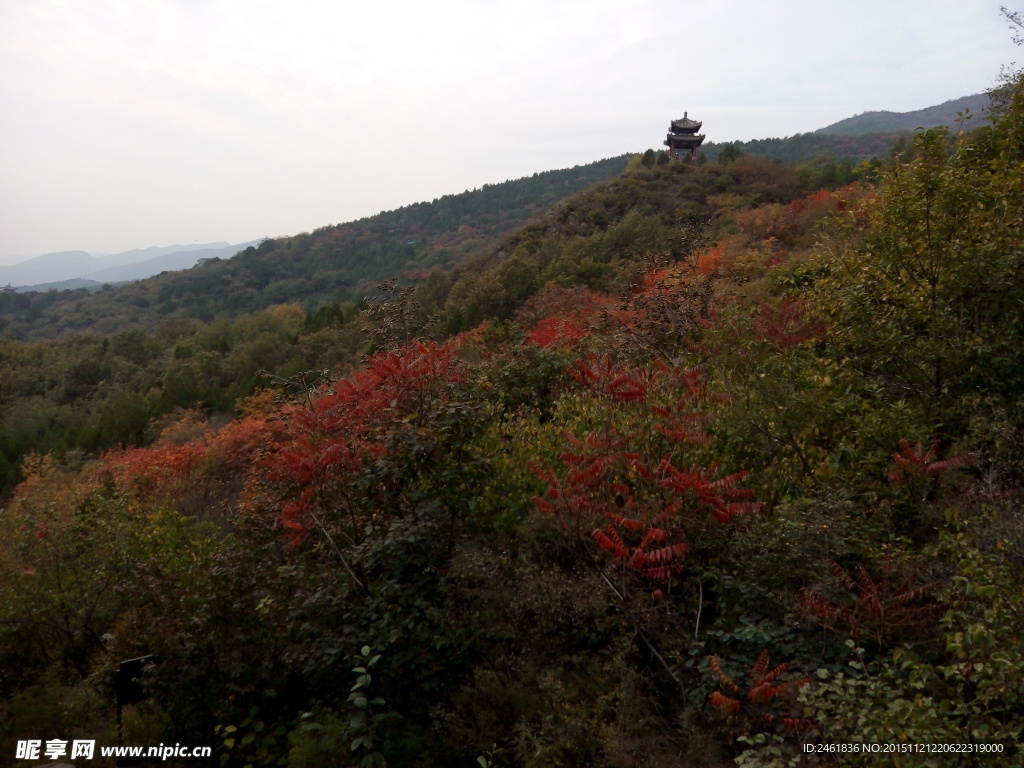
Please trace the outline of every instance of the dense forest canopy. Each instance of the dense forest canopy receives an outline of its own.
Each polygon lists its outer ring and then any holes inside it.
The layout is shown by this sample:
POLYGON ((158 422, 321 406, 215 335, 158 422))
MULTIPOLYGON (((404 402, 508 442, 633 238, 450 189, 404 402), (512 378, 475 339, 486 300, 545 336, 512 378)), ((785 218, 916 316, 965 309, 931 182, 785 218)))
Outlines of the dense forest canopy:
MULTIPOLYGON (((15 486, 0 517, 0 755, 27 737, 117 739, 111 683, 119 660, 154 655, 139 681, 146 698, 125 708, 125 742, 210 744, 223 766, 834 766, 999 765, 1019 760, 1024 717, 1024 462, 1024 333, 1018 309, 1024 298, 1024 80, 1014 75, 998 95, 991 124, 957 135, 933 128, 859 179, 823 185, 824 175, 737 151, 722 162, 630 163, 625 172, 563 199, 466 258, 430 256, 450 267, 352 299, 234 307, 250 314, 169 312, 154 328, 3 342, 0 382, 6 483, 15 486), (917 754, 921 745, 961 745, 961 750, 917 754), (848 746, 893 745, 894 753, 848 746)), ((262 246, 239 263, 253 275, 277 253, 311 266, 331 238, 360 238, 352 224, 262 246)), ((416 239, 405 225, 386 237, 416 239)))
POLYGON ((723 149, 731 146, 743 153, 758 155, 789 163, 810 163, 822 159, 830 159, 834 162, 854 167, 873 158, 887 156, 895 141, 913 132, 886 131, 851 136, 834 134, 804 133, 784 138, 772 138, 733 142, 726 144, 706 142, 700 150, 711 160, 717 162, 723 149))

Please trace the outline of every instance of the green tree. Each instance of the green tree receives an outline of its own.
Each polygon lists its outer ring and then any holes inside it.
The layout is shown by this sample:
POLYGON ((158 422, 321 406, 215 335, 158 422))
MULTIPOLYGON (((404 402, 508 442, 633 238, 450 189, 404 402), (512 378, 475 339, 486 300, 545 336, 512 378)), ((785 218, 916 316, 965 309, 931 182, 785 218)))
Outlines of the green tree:
POLYGON ((746 154, 734 143, 723 145, 720 151, 718 161, 722 165, 726 165, 746 154))
POLYGON ((948 425, 959 416, 953 409, 972 391, 1013 399, 1024 390, 1024 325, 1018 308, 1024 299, 1024 256, 1019 245, 1024 212, 1024 93, 1018 78, 1008 110, 990 126, 953 142, 945 127, 919 133, 915 139, 915 160, 908 165, 898 164, 884 177, 885 187, 867 246, 819 263, 831 276, 819 284, 824 306, 836 328, 837 355, 848 360, 893 400, 909 400, 924 409, 934 423, 948 425))

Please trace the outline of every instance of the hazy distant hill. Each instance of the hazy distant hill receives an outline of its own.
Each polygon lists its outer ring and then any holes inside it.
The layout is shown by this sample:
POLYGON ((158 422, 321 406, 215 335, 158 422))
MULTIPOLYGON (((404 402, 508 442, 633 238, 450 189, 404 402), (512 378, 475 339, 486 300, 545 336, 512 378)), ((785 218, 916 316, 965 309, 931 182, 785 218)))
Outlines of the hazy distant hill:
POLYGON ((0 266, 0 285, 7 284, 17 287, 31 287, 39 290, 66 288, 65 282, 80 279, 91 280, 99 283, 141 279, 158 274, 163 271, 186 269, 194 265, 199 258, 210 257, 226 258, 253 244, 258 244, 258 240, 232 246, 226 242, 186 245, 176 245, 135 249, 120 253, 94 256, 84 251, 70 251, 45 254, 11 266, 0 266))
POLYGON ((97 268, 97 261, 95 257, 84 251, 77 250, 44 254, 21 263, 9 266, 0 266, 0 284, 8 284, 18 286, 58 281, 79 277, 86 272, 97 268))
POLYGON ((166 255, 194 251, 212 249, 220 249, 232 247, 228 242, 224 241, 210 243, 186 245, 152 246, 146 248, 129 250, 118 254, 106 255, 97 257, 105 262, 105 266, 113 266, 122 264, 137 263, 155 259, 166 255))
POLYGON ((86 279, 102 283, 109 283, 143 279, 168 271, 178 271, 192 268, 202 259, 216 258, 226 259, 251 246, 258 246, 263 239, 232 245, 225 245, 221 247, 211 247, 182 251, 174 251, 134 263, 110 267, 83 275, 86 279))
POLYGON ((975 128, 988 107, 989 99, 988 94, 982 93, 947 101, 942 104, 918 110, 900 113, 888 111, 869 111, 840 121, 815 131, 816 134, 830 134, 842 136, 856 136, 873 133, 903 133, 912 132, 919 127, 930 128, 939 125, 952 126, 956 121, 958 112, 969 110, 975 117, 967 127, 975 128))

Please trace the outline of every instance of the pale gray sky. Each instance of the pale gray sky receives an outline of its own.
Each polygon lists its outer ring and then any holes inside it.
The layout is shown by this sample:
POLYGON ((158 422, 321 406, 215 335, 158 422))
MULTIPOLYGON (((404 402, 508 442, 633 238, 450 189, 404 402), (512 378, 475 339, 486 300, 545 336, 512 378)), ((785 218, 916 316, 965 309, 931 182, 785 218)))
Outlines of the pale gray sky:
POLYGON ((369 2, 302 0, 0 0, 0 264, 59 250, 122 251, 138 247, 288 235, 508 179, 661 145, 668 122, 688 111, 713 142, 783 136, 815 129, 868 109, 913 110, 984 90, 1016 52, 997 0, 453 0, 369 2))

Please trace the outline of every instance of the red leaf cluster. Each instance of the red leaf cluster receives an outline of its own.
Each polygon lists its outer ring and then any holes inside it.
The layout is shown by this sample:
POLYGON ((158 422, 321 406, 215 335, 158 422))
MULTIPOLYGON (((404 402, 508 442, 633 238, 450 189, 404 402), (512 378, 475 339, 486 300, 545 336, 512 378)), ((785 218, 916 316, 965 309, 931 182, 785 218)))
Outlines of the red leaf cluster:
POLYGON ((800 600, 801 607, 816 621, 828 627, 844 626, 854 638, 869 636, 881 644, 892 636, 908 638, 936 621, 945 608, 931 597, 936 588, 934 584, 923 580, 923 569, 919 567, 912 569, 901 579, 895 578, 890 567, 884 567, 879 579, 874 579, 862 564, 857 564, 852 575, 836 563, 832 563, 831 570, 834 581, 852 595, 852 599, 838 601, 832 600, 815 591, 805 591, 800 600))
POLYGON ((602 312, 610 308, 612 301, 609 297, 580 287, 566 288, 553 284, 548 284, 517 313, 517 318, 524 327, 533 328, 527 334, 527 340, 542 347, 557 345, 569 346, 588 336, 591 327, 602 312))
POLYGON ((728 523, 735 515, 755 511, 760 507, 759 503, 754 501, 753 490, 735 487, 749 475, 749 471, 743 471, 716 479, 711 479, 717 470, 717 464, 705 470, 695 467, 685 470, 678 469, 665 460, 659 468, 665 478, 660 481, 663 486, 676 491, 682 495, 693 496, 722 523, 728 523))
POLYGON ((148 496, 155 494, 165 497, 171 497, 180 492, 187 484, 195 484, 194 474, 201 466, 208 475, 249 470, 257 461, 259 456, 281 432, 279 425, 259 417, 249 417, 234 420, 215 432, 209 432, 182 444, 165 440, 148 447, 128 449, 105 454, 106 466, 113 480, 120 486, 133 489, 137 494, 148 496))
POLYGON ((805 300, 783 297, 775 307, 762 301, 757 314, 754 319, 754 327, 761 338, 774 346, 781 352, 784 348, 800 345, 820 335, 825 327, 823 323, 806 319, 807 307, 805 300))
MULTIPOLYGON (((261 461, 271 486, 261 489, 279 502, 281 523, 290 530, 294 546, 315 526, 320 514, 341 505, 351 510, 368 502, 366 489, 356 491, 370 466, 387 455, 397 434, 415 434, 431 403, 445 401, 450 387, 466 380, 452 347, 431 342, 414 341, 403 350, 382 352, 367 359, 365 367, 316 395, 309 407, 293 405, 284 412, 284 438, 261 461)), ((362 528, 358 520, 352 516, 350 535, 355 537, 362 528)))
POLYGON ((736 714, 748 707, 756 706, 763 722, 770 724, 781 723, 786 730, 798 730, 810 727, 814 724, 809 719, 793 717, 781 717, 764 710, 763 705, 767 705, 811 682, 810 678, 806 677, 776 684, 776 680, 789 669, 789 663, 785 662, 769 670, 769 655, 767 650, 763 650, 749 672, 751 684, 745 696, 740 697, 743 690, 722 669, 716 656, 709 657, 709 666, 719 681, 721 687, 731 692, 734 696, 725 695, 719 691, 713 692, 709 700, 712 706, 731 714, 736 714))
POLYGON ((696 254, 694 261, 694 268, 697 273, 704 276, 708 276, 716 274, 718 270, 725 252, 725 245, 719 244, 706 251, 702 251, 696 254))
POLYGON ((963 466, 971 462, 974 458, 968 455, 953 457, 939 461, 935 460, 941 441, 937 439, 926 453, 923 449, 921 440, 912 445, 905 439, 899 440, 900 450, 892 454, 893 461, 898 465, 898 469, 889 470, 887 477, 892 483, 902 483, 915 476, 935 476, 943 472, 963 466))
POLYGON ((578 341, 586 336, 586 329, 578 322, 571 318, 563 318, 555 316, 550 316, 541 320, 531 332, 527 334, 527 339, 533 343, 543 348, 559 344, 570 344, 578 341))
POLYGON ((570 370, 571 375, 578 381, 597 392, 613 400, 623 401, 644 400, 649 392, 651 374, 646 369, 640 368, 631 369, 621 365, 617 365, 612 362, 610 355, 606 354, 599 358, 593 355, 587 361, 577 359, 570 370))
POLYGON ((576 360, 569 371, 575 379, 600 397, 647 415, 654 434, 618 434, 612 430, 594 431, 582 438, 566 432, 570 448, 561 454, 562 471, 530 465, 547 488, 535 501, 540 512, 557 516, 563 528, 582 534, 589 529, 589 537, 625 569, 657 581, 666 581, 682 570, 682 561, 691 548, 691 540, 711 523, 729 523, 734 516, 758 509, 752 490, 739 486, 749 473, 741 472, 720 476, 717 464, 682 468, 664 448, 690 444, 708 445, 711 437, 704 427, 711 420, 699 409, 706 401, 723 398, 708 394, 702 370, 668 366, 660 361, 649 367, 634 368, 615 363, 610 355, 576 360))

